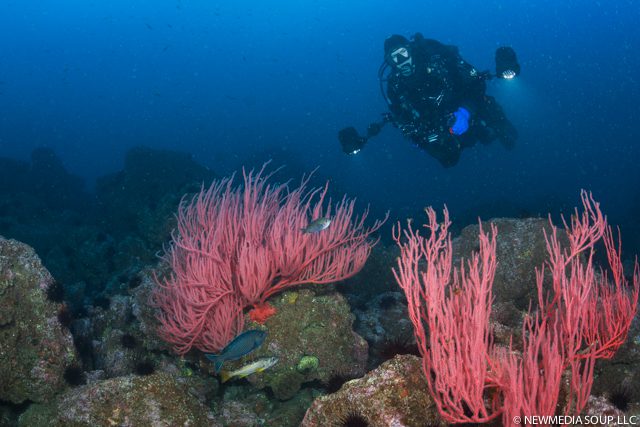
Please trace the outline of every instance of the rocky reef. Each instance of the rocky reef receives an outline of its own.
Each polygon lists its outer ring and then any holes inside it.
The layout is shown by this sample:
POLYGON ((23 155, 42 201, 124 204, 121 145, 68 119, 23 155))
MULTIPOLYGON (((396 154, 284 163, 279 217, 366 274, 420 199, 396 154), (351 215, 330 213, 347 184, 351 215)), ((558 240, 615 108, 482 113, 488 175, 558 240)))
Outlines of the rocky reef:
POLYGON ((366 341, 352 330, 354 317, 344 297, 339 293, 315 288, 288 291, 269 300, 276 309, 277 313, 268 319, 263 326, 249 321, 245 329, 265 328, 268 332, 265 343, 250 357, 228 365, 228 370, 240 366, 255 358, 278 356, 278 364, 260 375, 248 377, 248 381, 259 389, 269 388, 277 399, 287 400, 293 397, 303 385, 314 382, 325 383, 337 372, 348 377, 360 377, 365 373, 368 354, 368 346, 366 341))
MULTIPOLYGON (((258 350, 239 360, 225 363, 225 369, 234 370, 262 357, 278 357, 278 363, 266 371, 221 384, 210 361, 196 350, 178 358, 156 335, 156 313, 148 303, 154 272, 161 275, 164 267, 154 255, 170 234, 173 213, 182 194, 199 189, 200 182, 209 182, 214 174, 185 155, 137 147, 128 154, 122 171, 100 179, 95 197, 86 195, 79 180, 67 173, 49 150, 34 153, 32 163, 0 161, 0 176, 22 177, 13 188, 0 178, 0 234, 24 239, 27 244, 0 236, 0 426, 170 425, 254 427, 311 426, 356 425, 421 427, 441 424, 427 388, 406 308, 406 301, 391 273, 399 253, 395 245, 376 245, 364 269, 355 277, 334 285, 296 287, 268 300, 277 312, 262 325, 246 320, 245 329, 266 329, 268 338, 258 350)), ((543 230, 548 229, 547 219, 491 219, 498 229, 497 270, 494 285, 493 328, 497 344, 507 344, 511 335, 517 335, 530 299, 535 296, 535 269, 547 259, 543 230)), ((640 414, 640 323, 637 316, 628 340, 613 360, 597 362, 590 413, 640 414)), ((453 242, 455 264, 477 249, 478 224, 463 228, 453 242)))
POLYGON ((165 373, 158 373, 150 376, 123 376, 78 387, 61 394, 53 403, 33 405, 19 418, 19 425, 24 427, 39 426, 63 427, 70 426, 142 426, 146 425, 171 426, 220 426, 209 413, 206 406, 189 393, 188 386, 177 381, 175 377, 165 373))
POLYGON ((408 427, 437 426, 439 421, 436 407, 429 394, 425 378, 422 373, 422 364, 419 358, 409 355, 403 355, 387 361, 363 377, 345 383, 339 391, 333 394, 317 398, 307 412, 300 427, 320 427, 338 425, 366 425, 374 427, 385 427, 389 426, 408 427), (350 419, 359 420, 361 424, 347 424, 350 419))
POLYGON ((59 315, 64 305, 56 300, 56 282, 44 267, 32 248, 15 240, 8 240, 0 236, 0 400, 18 404, 26 401, 39 402, 46 402, 65 389, 67 385, 64 379, 64 372, 78 362, 71 332, 60 324, 59 315))

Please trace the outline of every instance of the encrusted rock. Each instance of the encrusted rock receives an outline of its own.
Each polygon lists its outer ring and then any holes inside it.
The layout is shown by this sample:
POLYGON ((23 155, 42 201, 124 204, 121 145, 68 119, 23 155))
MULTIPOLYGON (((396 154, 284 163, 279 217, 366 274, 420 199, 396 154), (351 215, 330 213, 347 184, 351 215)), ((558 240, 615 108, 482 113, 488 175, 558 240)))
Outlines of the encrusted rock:
POLYGON ((19 419, 19 426, 49 426, 53 427, 74 426, 187 426, 191 427, 220 426, 208 412, 207 408, 188 392, 187 386, 178 382, 173 376, 165 373, 160 373, 143 377, 131 376, 119 377, 72 389, 59 397, 52 405, 32 405, 19 419))
POLYGON ((421 360, 417 357, 409 355, 402 355, 388 361, 362 378, 346 382, 338 392, 317 398, 308 410, 300 427, 321 427, 343 425, 349 417, 358 417, 366 421, 371 427, 419 427, 440 425, 436 407, 429 394, 426 381, 423 374, 421 360))
MULTIPOLYGON (((334 292, 318 294, 308 288, 296 291, 288 291, 273 298, 269 301, 278 312, 265 322, 268 335, 262 346, 248 357, 238 361, 225 364, 225 369, 234 369, 256 358, 276 356, 279 360, 275 366, 260 374, 249 376, 248 380, 259 388, 269 387, 278 399, 285 400, 294 396, 303 383, 318 381, 325 383, 337 372, 348 377, 359 377, 365 374, 368 350, 367 342, 352 330, 352 325, 354 318, 344 297, 340 294, 334 292), (300 364, 312 360, 317 361, 312 369, 297 369, 300 364)), ((248 322, 245 330, 262 326, 248 322)))
MULTIPOLYGON (((488 231, 491 224, 495 224, 498 231, 496 254, 498 262, 493 288, 493 294, 496 299, 496 303, 512 303, 519 311, 528 309, 530 299, 536 296, 536 277, 535 268, 543 265, 547 258, 546 245, 543 230, 550 230, 548 220, 536 218, 521 219, 499 218, 490 220, 483 224, 484 231, 488 231)), ((459 236, 453 242, 454 265, 458 266, 461 256, 468 260, 471 253, 478 250, 478 225, 472 225, 464 228, 459 236)), ((510 323, 502 319, 497 319, 502 323, 510 323)))
POLYGON ((0 400, 19 403, 29 400, 35 402, 46 402, 66 387, 63 375, 65 369, 77 361, 77 357, 69 330, 61 326, 57 316, 63 304, 47 300, 47 289, 55 282, 32 248, 15 240, 7 240, 0 236, 0 400))
MULTIPOLYGON (((356 332, 363 336, 369 344, 370 354, 368 368, 372 369, 394 356, 394 350, 417 351, 415 343, 413 326, 409 318, 406 299, 403 293, 399 291, 382 293, 369 301, 364 309, 353 309, 357 319, 356 332)), ((411 352, 402 354, 415 354, 411 352)))

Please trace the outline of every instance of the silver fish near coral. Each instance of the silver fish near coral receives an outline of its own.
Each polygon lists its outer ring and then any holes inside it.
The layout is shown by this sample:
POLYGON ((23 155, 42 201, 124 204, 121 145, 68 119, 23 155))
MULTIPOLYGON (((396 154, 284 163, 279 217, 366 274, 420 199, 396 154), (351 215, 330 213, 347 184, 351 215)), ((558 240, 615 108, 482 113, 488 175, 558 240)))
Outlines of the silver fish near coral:
POLYGON ((305 227, 300 230, 304 233, 315 233, 319 232, 328 228, 331 223, 331 219, 326 217, 324 218, 319 218, 315 220, 310 223, 305 227))
POLYGON ((221 382, 224 383, 231 379, 236 378, 243 378, 252 374, 255 373, 261 372, 275 365, 278 361, 278 357, 269 357, 267 358, 262 358, 231 372, 229 372, 224 370, 220 372, 221 382))

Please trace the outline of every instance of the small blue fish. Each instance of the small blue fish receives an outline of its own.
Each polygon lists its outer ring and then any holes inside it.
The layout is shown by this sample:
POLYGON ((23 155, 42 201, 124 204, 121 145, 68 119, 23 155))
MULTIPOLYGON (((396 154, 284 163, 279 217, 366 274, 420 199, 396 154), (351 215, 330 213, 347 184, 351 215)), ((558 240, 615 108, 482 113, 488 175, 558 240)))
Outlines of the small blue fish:
POLYGON ((315 220, 310 223, 305 227, 300 230, 304 233, 315 233, 319 232, 328 228, 331 222, 331 219, 327 217, 323 218, 319 218, 315 220))
POLYGON ((227 344, 224 349, 217 354, 209 353, 205 353, 205 357, 214 363, 214 368, 216 375, 220 370, 226 360, 236 360, 248 354, 259 347, 264 341, 266 337, 266 331, 253 329, 246 331, 240 334, 227 344))

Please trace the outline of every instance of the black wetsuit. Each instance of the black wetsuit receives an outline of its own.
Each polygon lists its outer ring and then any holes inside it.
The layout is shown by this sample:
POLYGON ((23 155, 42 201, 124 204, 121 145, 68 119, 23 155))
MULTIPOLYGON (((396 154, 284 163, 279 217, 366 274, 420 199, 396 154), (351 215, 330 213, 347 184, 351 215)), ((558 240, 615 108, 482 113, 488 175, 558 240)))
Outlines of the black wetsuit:
POLYGON ((488 73, 480 73, 460 56, 457 47, 443 44, 435 40, 423 38, 420 34, 416 34, 410 46, 415 71, 409 76, 404 76, 398 72, 393 72, 389 75, 387 83, 387 95, 394 125, 398 128, 417 145, 434 157, 446 168, 456 164, 463 149, 473 145, 478 141, 488 143, 497 138, 507 147, 512 148, 517 138, 517 132, 493 97, 486 95, 486 87, 485 83, 488 73), (449 130, 453 113, 461 106, 470 112, 469 129, 461 135, 452 135, 449 130))

